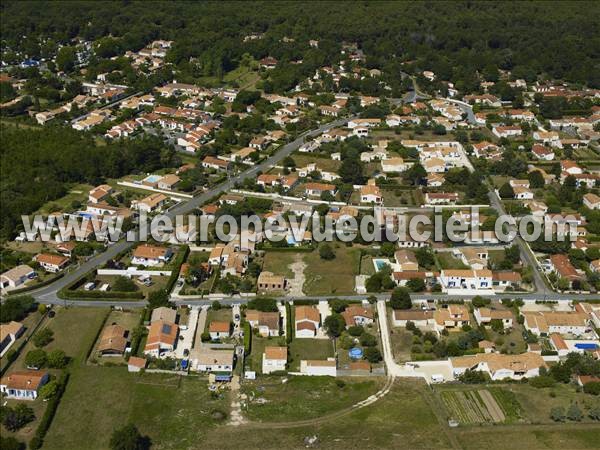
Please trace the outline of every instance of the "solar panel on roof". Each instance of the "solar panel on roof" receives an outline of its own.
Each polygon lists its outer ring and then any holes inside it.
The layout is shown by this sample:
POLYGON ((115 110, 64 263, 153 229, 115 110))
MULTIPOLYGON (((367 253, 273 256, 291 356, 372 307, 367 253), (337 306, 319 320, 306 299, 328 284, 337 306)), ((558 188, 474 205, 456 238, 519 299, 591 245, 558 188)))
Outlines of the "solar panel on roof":
POLYGON ((167 324, 163 324, 162 331, 165 334, 170 334, 171 332, 171 325, 167 324))

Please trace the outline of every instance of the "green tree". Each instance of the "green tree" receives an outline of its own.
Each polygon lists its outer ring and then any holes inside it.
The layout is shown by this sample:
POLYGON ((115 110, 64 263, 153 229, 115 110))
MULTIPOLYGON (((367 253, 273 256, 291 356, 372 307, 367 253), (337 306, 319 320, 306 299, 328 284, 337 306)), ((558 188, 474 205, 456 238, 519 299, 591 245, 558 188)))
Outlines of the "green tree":
POLYGON ((556 422, 564 422, 566 418, 564 408, 560 407, 555 407, 551 409, 550 414, 551 419, 556 422))
POLYGON ((22 403, 19 403, 13 408, 2 406, 2 423, 8 431, 14 432, 20 429, 35 419, 35 415, 32 408, 22 403))
POLYGON ((148 303, 150 308, 153 309, 163 306, 169 306, 169 296, 165 289, 159 289, 161 290, 156 290, 150 293, 148 297, 148 303))
POLYGON ((33 342, 35 346, 39 348, 48 345, 53 339, 54 332, 49 328, 44 328, 36 333, 33 338, 33 342))
POLYGON ((47 400, 55 396, 58 391, 58 382, 55 380, 51 380, 40 388, 39 391, 39 395, 42 399, 47 400))
POLYGON ((424 291, 426 286, 424 280, 420 278, 413 278, 409 280, 408 280, 406 284, 406 287, 412 292, 420 292, 424 291))
POLYGON ((110 450, 145 450, 150 447, 149 438, 142 436, 136 426, 132 424, 128 424, 116 430, 112 433, 109 444, 110 450))
POLYGON ((0 436, 0 447, 4 450, 24 450, 26 449, 26 445, 22 442, 18 441, 16 438, 12 437, 8 437, 0 436))
POLYGON ((373 347, 377 345, 377 339, 374 335, 365 332, 360 336, 359 340, 361 345, 365 347, 373 347))
POLYGON ((47 356, 47 362, 49 367, 59 369, 63 368, 67 365, 68 359, 64 351, 59 349, 56 349, 49 352, 47 356))
POLYGON ((392 292, 391 296, 390 303, 393 309, 411 309, 412 303, 409 290, 403 287, 396 287, 392 292))
POLYGON ((507 182, 501 186, 499 190, 499 194, 502 199, 510 199, 514 198, 514 191, 511 185, 507 182))
POLYGON ((58 52, 56 58, 56 64, 59 70, 63 71, 67 73, 73 70, 76 62, 76 53, 74 48, 69 46, 63 46, 58 52))
POLYGON ((382 360, 382 356, 378 348, 376 347, 369 347, 365 349, 364 356, 370 363, 377 363, 381 361, 382 360))
POLYGON ((584 385, 583 387, 583 391, 588 394, 595 395, 600 395, 600 382, 596 381, 592 381, 594 382, 589 382, 584 385))
POLYGON ((30 351, 26 354, 25 361, 26 366, 31 368, 40 369, 44 367, 47 363, 47 355, 45 351, 41 349, 36 349, 30 351))
POLYGON ((331 246, 327 243, 324 243, 320 245, 319 250, 319 255, 321 259, 328 260, 332 260, 335 258, 335 254, 331 246))
POLYGON ((345 320, 341 314, 334 313, 327 317, 324 322, 324 327, 326 328, 327 332, 330 337, 339 337, 345 329, 345 320))
POLYGON ((528 173, 528 179, 530 183, 530 187, 533 188, 542 188, 545 186, 545 182, 544 178, 542 174, 539 170, 535 170, 528 173))

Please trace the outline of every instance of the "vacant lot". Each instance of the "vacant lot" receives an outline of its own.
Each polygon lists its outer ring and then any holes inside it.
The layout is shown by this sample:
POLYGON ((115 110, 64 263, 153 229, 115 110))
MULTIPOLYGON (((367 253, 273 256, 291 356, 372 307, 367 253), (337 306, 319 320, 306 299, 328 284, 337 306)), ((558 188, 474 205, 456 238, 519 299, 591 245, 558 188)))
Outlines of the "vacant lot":
POLYGON ((312 163, 316 164, 317 168, 326 171, 333 172, 337 172, 342 162, 333 160, 327 157, 321 157, 314 155, 309 155, 297 153, 293 153, 292 157, 296 163, 296 168, 303 168, 312 163))
POLYGON ((324 360, 329 357, 333 357, 333 345, 331 340, 327 339, 309 339, 302 338, 298 339, 294 339, 290 345, 288 361, 290 371, 300 371, 300 360, 324 360))
POLYGON ((269 271, 275 274, 283 276, 287 278, 292 278, 295 276, 289 267, 294 261, 297 253, 289 251, 267 251, 263 259, 263 271, 269 271))
POLYGON ((336 256, 333 260, 325 260, 320 258, 318 250, 304 255, 304 261, 307 265, 304 273, 306 278, 303 289, 307 295, 349 294, 354 292, 354 279, 358 272, 360 253, 359 249, 345 246, 347 245, 340 243, 331 243, 336 256))
POLYGON ((441 268, 442 269, 450 270, 457 269, 468 269, 468 267, 460 260, 452 255, 451 252, 439 252, 435 254, 441 268))
POLYGON ((198 448, 206 437, 206 431, 217 424, 210 414, 217 410, 227 414, 229 402, 227 393, 221 395, 222 398, 213 398, 204 380, 193 377, 180 377, 158 374, 128 374, 124 368, 87 366, 78 368, 72 375, 58 411, 47 436, 45 448, 52 449, 80 448, 97 449, 106 449, 113 430, 128 422, 134 423, 142 433, 151 437, 153 449, 167 449, 198 448))
POLYGON ((291 376, 284 384, 281 377, 263 377, 255 382, 243 386, 250 399, 247 415, 249 419, 267 422, 282 422, 308 419, 313 417, 317 417, 346 408, 366 398, 377 391, 383 380, 379 379, 365 379, 349 378, 343 379, 344 384, 339 386, 336 379, 329 377, 315 377, 291 376))

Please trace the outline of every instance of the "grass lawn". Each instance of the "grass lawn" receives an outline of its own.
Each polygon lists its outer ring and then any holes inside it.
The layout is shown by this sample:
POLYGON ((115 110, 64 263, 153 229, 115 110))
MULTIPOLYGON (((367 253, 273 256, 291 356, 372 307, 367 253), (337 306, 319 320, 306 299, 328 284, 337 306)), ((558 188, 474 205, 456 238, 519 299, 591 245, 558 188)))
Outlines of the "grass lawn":
POLYGON ((331 339, 318 339, 301 338, 297 339, 294 339, 290 345, 288 360, 288 364, 290 371, 300 371, 300 360, 325 360, 329 357, 334 357, 333 346, 331 339))
POLYGON ((124 368, 115 367, 81 366, 74 371, 46 439, 44 449, 84 448, 91 449, 106 449, 113 430, 129 422, 135 423, 141 433, 150 437, 153 449, 168 449, 197 448, 206 439, 206 431, 217 424, 210 414, 216 410, 228 413, 229 398, 226 393, 219 399, 213 399, 204 380, 193 377, 181 377, 159 374, 128 374, 124 368))
POLYGON ((336 257, 332 260, 325 260, 320 258, 318 250, 304 255, 304 261, 307 265, 304 274, 306 278, 303 289, 307 295, 319 295, 353 293, 355 277, 357 274, 360 252, 357 248, 348 247, 342 243, 337 242, 329 244, 333 247, 336 257))
POLYGON ((217 310, 213 308, 208 309, 207 319, 205 325, 205 331, 208 332, 209 326, 211 322, 216 321, 220 321, 231 322, 233 321, 232 310, 231 308, 221 308, 217 310))
POLYGON ((24 333, 16 340, 6 352, 3 358, 0 358, 0 366, 3 370, 8 363, 8 358, 6 357, 12 350, 16 351, 24 341, 30 337, 32 333, 33 329, 41 319, 41 315, 36 311, 35 311, 27 315, 25 319, 21 321, 25 329, 24 333))
MULTIPOLYGON (((168 282, 169 277, 165 276, 153 275, 151 276, 152 282, 151 286, 147 286, 142 283, 138 281, 137 277, 133 277, 132 279, 137 289, 135 290, 141 292, 146 296, 151 292, 161 289, 165 288, 168 282)), ((98 288, 102 286, 102 284, 107 283, 112 286, 112 285, 119 276, 107 275, 102 275, 100 276, 96 276, 96 280, 100 282, 97 284, 98 288)))
POLYGON ((442 269, 468 269, 468 267, 457 258, 454 257, 451 252, 439 252, 435 254, 435 255, 442 269))
MULTIPOLYGON (((48 327, 54 331, 54 340, 42 348, 47 352, 56 349, 62 349, 71 360, 70 367, 79 367, 83 362, 107 313, 109 309, 91 308, 67 308, 55 307, 56 316, 45 321, 38 330, 48 327)), ((46 403, 39 399, 32 402, 26 402, 34 411, 36 419, 16 433, 9 433, 3 427, 1 431, 4 436, 13 436, 22 441, 29 441, 33 436, 45 409, 46 403)), ((7 373, 8 374, 14 371, 26 369, 25 357, 28 352, 36 348, 30 340, 25 346, 16 361, 12 364, 7 373)), ((58 375, 59 371, 51 370, 52 375, 58 375)), ((18 401, 12 401, 8 403, 14 405, 18 401)))
POLYGON ((388 317, 390 317, 389 324, 390 335, 392 352, 396 361, 401 362, 411 361, 411 350, 413 339, 412 333, 401 327, 393 327, 391 317, 392 311, 390 308, 388 312, 388 317))
POLYGON ((344 378, 345 385, 341 388, 337 384, 338 379, 330 377, 318 377, 290 376, 286 383, 282 383, 282 377, 263 377, 259 380, 245 385, 244 390, 251 400, 247 410, 247 417, 251 420, 267 422, 281 422, 310 419, 343 409, 365 399, 377 391, 384 380, 379 378, 344 378))
POLYGON ((322 157, 314 155, 308 154, 304 154, 297 152, 292 155, 297 168, 303 168, 312 163, 316 164, 317 168, 325 171, 338 173, 337 172, 341 165, 341 161, 332 160, 331 158, 327 157, 322 157))
POLYGON ((289 267, 295 260, 297 253, 289 251, 266 251, 263 260, 263 271, 269 271, 278 275, 282 275, 287 278, 294 278, 294 275, 292 271, 289 267))
MULTIPOLYGON (((304 439, 308 436, 318 435, 319 443, 318 448, 329 449, 366 449, 391 448, 414 449, 448 449, 452 447, 445 433, 445 427, 440 426, 432 409, 424 399, 429 394, 425 385, 419 382, 403 380, 395 383, 390 393, 374 404, 339 417, 309 425, 280 428, 275 426, 271 427, 266 424, 258 429, 250 425, 235 428, 235 440, 222 439, 222 429, 216 429, 210 432, 206 442, 218 440, 220 448, 239 448, 241 442, 248 448, 305 448, 304 439)), ((267 390, 264 395, 269 395, 267 390)))
POLYGON ((514 321, 514 325, 510 332, 506 331, 502 334, 496 332, 489 327, 485 327, 488 334, 488 340, 496 343, 496 350, 503 353, 512 354, 519 354, 527 351, 527 344, 524 340, 522 335, 524 327, 514 321))
POLYGON ((82 204, 85 204, 87 200, 89 192, 94 186, 87 184, 76 184, 69 189, 66 195, 58 199, 47 202, 35 213, 40 214, 46 214, 57 211, 71 211, 75 209, 72 206, 72 202, 78 202, 82 204))

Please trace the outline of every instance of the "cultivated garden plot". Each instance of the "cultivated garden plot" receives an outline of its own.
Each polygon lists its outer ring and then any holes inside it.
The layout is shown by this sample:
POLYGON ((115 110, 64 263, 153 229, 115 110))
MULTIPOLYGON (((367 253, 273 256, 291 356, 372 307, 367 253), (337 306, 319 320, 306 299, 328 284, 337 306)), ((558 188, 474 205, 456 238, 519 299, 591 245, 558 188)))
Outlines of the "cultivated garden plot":
POLYGON ((505 411, 498 402, 495 396, 488 389, 479 389, 481 390, 458 391, 445 391, 440 394, 442 400, 448 412, 450 419, 456 420, 461 424, 465 425, 489 423, 501 423, 507 421, 507 416, 505 411))

